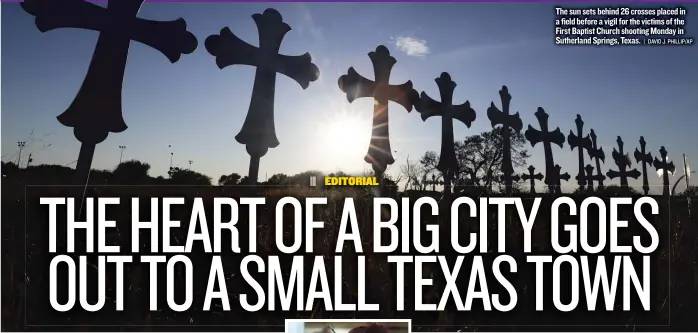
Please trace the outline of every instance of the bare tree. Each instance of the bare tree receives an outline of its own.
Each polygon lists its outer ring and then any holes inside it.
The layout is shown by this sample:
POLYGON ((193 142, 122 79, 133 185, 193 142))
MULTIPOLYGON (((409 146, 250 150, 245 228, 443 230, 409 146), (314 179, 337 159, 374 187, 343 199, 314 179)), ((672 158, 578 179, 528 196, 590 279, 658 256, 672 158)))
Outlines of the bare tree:
MULTIPOLYGON (((496 128, 489 131, 467 137, 462 141, 456 141, 455 144, 456 153, 459 165, 458 170, 457 179, 478 186, 490 188, 495 184, 501 183, 499 177, 503 156, 503 128, 496 128)), ((530 156, 525 148, 527 142, 523 133, 510 131, 511 149, 512 163, 515 169, 526 165, 527 160, 530 156)))
POLYGON ((427 179, 432 179, 435 174, 435 180, 441 180, 442 176, 441 172, 437 168, 439 161, 439 156, 436 152, 432 151, 426 151, 424 155, 421 158, 419 162, 423 169, 424 174, 423 177, 427 179))
POLYGON ((408 156, 405 163, 401 168, 401 174, 406 180, 405 190, 415 190, 424 191, 426 184, 426 176, 425 169, 423 165, 417 161, 410 161, 408 156))

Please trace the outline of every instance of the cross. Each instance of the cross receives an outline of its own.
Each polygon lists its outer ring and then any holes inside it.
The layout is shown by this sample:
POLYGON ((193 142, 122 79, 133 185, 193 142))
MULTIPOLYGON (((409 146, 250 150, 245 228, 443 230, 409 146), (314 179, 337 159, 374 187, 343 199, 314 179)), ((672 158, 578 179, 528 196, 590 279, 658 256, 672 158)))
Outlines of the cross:
POLYGON ((597 136, 592 128, 589 135, 592 143, 592 147, 587 151, 591 159, 595 160, 597 173, 596 177, 598 180, 598 189, 602 190, 604 186, 603 182, 606 178, 602 173, 600 163, 602 160, 605 164, 605 154, 602 148, 597 146, 597 136))
POLYGON ((555 172, 556 165, 552 154, 551 143, 557 144, 562 149, 565 141, 565 137, 560 130, 558 126, 553 132, 549 131, 548 122, 549 115, 545 112, 543 108, 539 107, 536 112, 535 115, 539 122, 540 130, 537 130, 530 125, 528 127, 525 133, 525 137, 531 144, 533 148, 538 143, 542 141, 545 155, 546 169, 545 184, 547 184, 550 193, 555 193, 555 188, 559 188, 560 184, 560 180, 557 176, 559 175, 555 172))
POLYGON ((106 8, 80 0, 25 0, 20 4, 24 10, 35 17, 35 23, 40 32, 44 32, 61 28, 76 28, 97 31, 99 35, 89 68, 81 87, 71 105, 56 119, 64 126, 73 127, 76 139, 82 143, 76 167, 75 180, 76 184, 87 184, 96 145, 104 141, 110 132, 118 133, 127 129, 122 113, 122 86, 131 39, 140 42, 161 52, 173 63, 177 62, 183 54, 192 53, 197 47, 197 38, 187 30, 186 22, 182 18, 172 21, 155 21, 138 18, 137 15, 144 0, 109 0, 106 8))
POLYGON ((221 69, 234 65, 247 65, 257 67, 248 111, 242 128, 235 138, 238 143, 246 145, 247 152, 250 156, 248 179, 249 185, 256 185, 258 178, 260 158, 267 153, 269 148, 275 148, 280 144, 275 133, 274 110, 276 78, 278 72, 294 80, 304 89, 319 78, 319 69, 312 61, 311 55, 307 53, 297 56, 279 55, 279 50, 284 37, 292 28, 283 21, 281 14, 274 9, 268 8, 262 14, 258 13, 251 15, 257 27, 259 38, 259 47, 252 46, 238 37, 227 27, 223 28, 218 35, 210 35, 205 41, 205 46, 208 52, 216 58, 216 65, 221 69))
POLYGON ((544 176, 540 173, 534 174, 535 170, 534 166, 530 165, 528 168, 529 173, 527 174, 522 175, 521 177, 524 181, 526 180, 530 180, 530 191, 531 195, 536 193, 535 186, 535 181, 538 180, 543 180, 544 176))
POLYGON ((669 173, 675 172, 675 165, 667 160, 667 152, 664 146, 662 146, 659 151, 660 152, 661 160, 660 160, 655 157, 654 162, 654 166, 658 171, 662 169, 663 183, 663 195, 668 196, 671 194, 669 188, 669 173))
POLYGON ((624 143, 619 135, 617 138, 618 150, 614 149, 612 153, 612 156, 616 165, 617 165, 619 169, 618 171, 610 170, 606 173, 611 180, 620 176, 621 187, 628 188, 628 181, 627 177, 630 177, 636 179, 640 177, 640 172, 635 168, 627 172, 627 167, 631 166, 630 165, 630 161, 628 156, 624 152, 624 143))
POLYGON ((424 181, 425 185, 432 185, 432 191, 436 191, 436 185, 445 185, 445 183, 443 181, 435 179, 437 178, 436 174, 432 174, 432 180, 426 180, 424 181))
POLYGON ((415 105, 416 110, 420 113, 423 121, 433 116, 440 116, 442 121, 441 150, 438 163, 436 168, 443 173, 444 185, 444 197, 447 198, 451 196, 451 182, 458 167, 458 162, 455 151, 454 145, 453 118, 463 123, 469 128, 476 118, 476 114, 475 110, 471 108, 469 100, 460 105, 452 105, 454 88, 458 85, 451 78, 449 74, 444 72, 440 77, 434 80, 439 88, 441 98, 441 102, 435 101, 424 92, 421 93, 419 101, 415 105))
MULTIPOLYGON (((588 150, 592 147, 592 143, 590 138, 588 135, 583 138, 583 127, 584 123, 580 115, 578 114, 575 121, 577 129, 577 136, 571 130, 568 136, 568 143, 572 151, 577 147, 578 152, 578 156, 579 170, 578 174, 575 178, 582 191, 586 183, 586 179, 589 177, 585 175, 585 171, 584 150, 588 150)), ((593 183, 592 188, 593 190, 593 183)))
POLYGON ((501 170, 503 174, 507 195, 511 195, 512 189, 512 177, 514 172, 511 157, 510 129, 518 133, 522 130, 523 125, 518 112, 514 114, 510 114, 510 104, 512 97, 509 93, 507 87, 503 86, 499 93, 502 105, 502 110, 500 111, 492 102, 487 111, 487 114, 493 128, 498 124, 502 124, 503 148, 503 153, 501 170))
POLYGON ((634 153, 635 158, 637 162, 642 164, 643 184, 643 190, 645 195, 648 195, 649 191, 648 177, 647 168, 647 163, 651 166, 653 162, 653 158, 650 152, 646 152, 646 143, 642 135, 639 141, 640 143, 640 150, 636 149, 634 153))
POLYGON ((594 189, 594 181, 600 181, 603 176, 604 180, 606 178, 602 175, 594 175, 593 170, 594 172, 594 168, 592 165, 588 164, 585 168, 585 176, 583 176, 586 181, 587 187, 585 188, 589 191, 593 191, 594 189))
MULTIPOLYGON (((555 173, 555 177, 560 180, 563 180, 567 182, 571 180, 569 179, 572 178, 569 173, 565 172, 566 173, 560 173, 562 172, 562 168, 559 164, 555 164, 555 169, 553 172, 555 173)), ((555 191, 551 193, 560 194, 561 194, 562 190, 559 185, 555 187, 555 191)))
POLYGON ((364 158, 366 162, 371 164, 377 178, 381 180, 387 167, 395 162, 390 145, 388 102, 392 101, 401 105, 410 112, 419 99, 419 94, 414 89, 411 81, 398 85, 390 85, 389 81, 392 68, 397 62, 395 58, 391 56, 387 47, 380 45, 373 51, 368 53, 374 69, 375 82, 360 75, 353 67, 349 68, 347 74, 341 76, 338 81, 339 88, 346 94, 349 104, 359 98, 370 97, 374 98, 373 127, 368 151, 364 158))

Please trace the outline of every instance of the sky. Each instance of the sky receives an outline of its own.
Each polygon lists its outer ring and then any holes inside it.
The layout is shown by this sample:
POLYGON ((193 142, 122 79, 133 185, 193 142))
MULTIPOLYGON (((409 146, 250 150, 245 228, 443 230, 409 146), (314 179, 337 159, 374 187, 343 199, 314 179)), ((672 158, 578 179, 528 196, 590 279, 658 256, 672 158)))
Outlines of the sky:
MULTIPOLYGON (((373 100, 365 97, 348 104, 345 94, 338 88, 337 79, 351 67, 371 80, 374 73, 367 53, 384 44, 397 60, 391 76, 391 85, 412 81, 415 88, 439 100, 435 78, 447 71, 457 84, 453 103, 469 101, 478 114, 471 128, 455 121, 454 130, 456 140, 491 129, 486 111, 491 102, 500 105, 498 90, 506 84, 512 96, 512 112, 519 112, 525 126, 539 128, 534 112, 542 106, 550 116, 550 128, 559 127, 566 136, 580 113, 585 121, 585 131, 593 127, 607 156, 602 170, 617 169, 610 155, 619 134, 625 142, 625 151, 632 153, 643 135, 652 153, 665 145, 678 169, 683 167, 681 154, 686 153, 689 165, 698 165, 695 127, 698 121, 698 47, 652 46, 628 47, 564 47, 554 45, 554 7, 607 7, 613 4, 482 3, 144 3, 138 17, 154 20, 173 20, 183 16, 200 47, 173 64, 157 50, 132 41, 123 86, 123 116, 129 128, 121 133, 113 133, 97 147, 92 168, 113 169, 120 159, 120 146, 126 146, 122 160, 135 159, 150 163, 152 176, 165 175, 172 159, 174 166, 188 167, 217 179, 222 174, 247 174, 249 159, 244 146, 234 141, 248 110, 255 70, 252 66, 236 65, 220 70, 202 44, 206 37, 227 27, 251 45, 258 45, 258 32, 251 15, 275 7, 292 28, 282 43, 281 53, 293 56, 309 52, 322 74, 306 89, 282 74, 277 75, 275 106, 275 126, 280 145, 262 157, 259 174, 262 181, 276 173, 293 174, 308 170, 359 172, 371 169, 363 160, 370 139, 373 100)), ((63 126, 55 118, 70 105, 85 75, 99 33, 78 29, 61 29, 40 33, 31 17, 16 3, 1 4, 2 87, 1 92, 2 161, 17 161, 17 141, 28 142, 22 154, 22 165, 31 153, 34 164, 74 165, 80 146, 71 129, 63 126)), ((391 145, 396 162, 387 172, 395 175, 408 158, 415 160, 429 150, 440 151, 441 118, 433 117, 423 122, 416 110, 408 113, 400 104, 389 104, 391 145)), ((563 149, 553 146, 556 163, 573 176, 577 174, 577 153, 566 144, 563 149)), ((687 10, 686 37, 698 37, 698 4, 682 4, 687 10)), ((529 147, 531 165, 544 172, 543 147, 529 147)), ((651 185, 662 184, 652 168, 651 185)), ((574 179, 563 187, 574 189, 574 179)), ((632 4, 636 6, 658 7, 652 4, 632 4)))

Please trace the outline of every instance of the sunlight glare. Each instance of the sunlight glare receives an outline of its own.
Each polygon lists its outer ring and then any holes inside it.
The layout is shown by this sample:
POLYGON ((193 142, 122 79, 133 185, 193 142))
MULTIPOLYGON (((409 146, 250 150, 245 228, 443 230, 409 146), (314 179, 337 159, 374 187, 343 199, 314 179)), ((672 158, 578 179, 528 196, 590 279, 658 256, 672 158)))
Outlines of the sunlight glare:
POLYGON ((367 149, 370 135, 370 125, 363 124, 357 117, 344 113, 338 113, 322 124, 322 138, 324 141, 325 149, 337 151, 339 153, 352 155, 364 153, 367 149))

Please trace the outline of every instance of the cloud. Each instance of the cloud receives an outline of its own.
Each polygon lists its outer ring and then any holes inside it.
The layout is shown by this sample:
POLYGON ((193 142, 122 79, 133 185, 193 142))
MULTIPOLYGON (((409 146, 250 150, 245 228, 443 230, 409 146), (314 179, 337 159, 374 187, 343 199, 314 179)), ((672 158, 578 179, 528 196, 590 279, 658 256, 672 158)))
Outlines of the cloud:
POLYGON ((550 44, 549 39, 521 39, 513 41, 485 44, 460 47, 437 55, 439 61, 463 60, 469 58, 488 56, 494 53, 509 51, 522 48, 536 49, 550 44))
POLYGON ((303 3, 298 3, 298 8, 300 11, 307 28, 310 32, 313 37, 317 40, 323 40, 323 34, 321 28, 315 24, 312 14, 309 7, 303 3))
POLYGON ((394 38, 395 44, 398 48, 409 56, 423 57, 430 53, 430 51, 426 40, 416 38, 412 37, 399 36, 399 37, 394 38))

